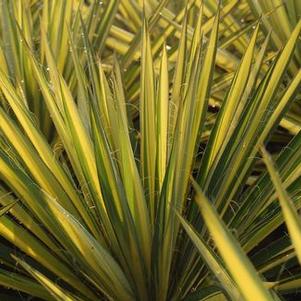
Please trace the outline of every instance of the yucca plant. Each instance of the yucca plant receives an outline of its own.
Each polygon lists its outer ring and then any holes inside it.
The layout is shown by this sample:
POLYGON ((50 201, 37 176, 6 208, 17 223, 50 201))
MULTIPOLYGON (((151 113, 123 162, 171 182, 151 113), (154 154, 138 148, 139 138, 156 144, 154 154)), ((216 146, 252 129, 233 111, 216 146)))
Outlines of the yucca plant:
MULTIPOLYGON (((26 294, 16 295, 15 300, 30 297, 45 300, 74 300, 81 301, 108 300, 187 300, 285 300, 301 286, 300 208, 301 146, 297 111, 301 73, 296 48, 301 29, 301 21, 296 21, 281 50, 273 43, 270 34, 265 36, 266 24, 249 10, 247 1, 232 0, 216 6, 213 1, 187 1, 184 6, 175 1, 109 1, 1 0, 0 57, 0 213, 0 284, 26 294), (249 23, 242 27, 238 21, 246 14, 249 23)), ((3 292, 0 299, 9 300, 8 292, 3 292)))

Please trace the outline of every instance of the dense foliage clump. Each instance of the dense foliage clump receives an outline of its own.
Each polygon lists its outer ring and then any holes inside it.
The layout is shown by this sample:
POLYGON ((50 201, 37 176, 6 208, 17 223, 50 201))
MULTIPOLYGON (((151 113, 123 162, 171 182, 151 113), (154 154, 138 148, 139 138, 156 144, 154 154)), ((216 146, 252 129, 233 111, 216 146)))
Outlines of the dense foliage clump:
POLYGON ((3 289, 0 299, 74 300, 79 301, 110 300, 176 301, 219 300, 288 300, 297 296, 301 281, 301 224, 299 215, 301 184, 300 83, 301 79, 300 58, 301 5, 299 0, 277 1, 226 0, 219 4, 212 0, 173 1, 169 0, 122 0, 92 1, 70 0, 0 0, 0 204, 0 285, 19 291, 15 296, 3 289))

